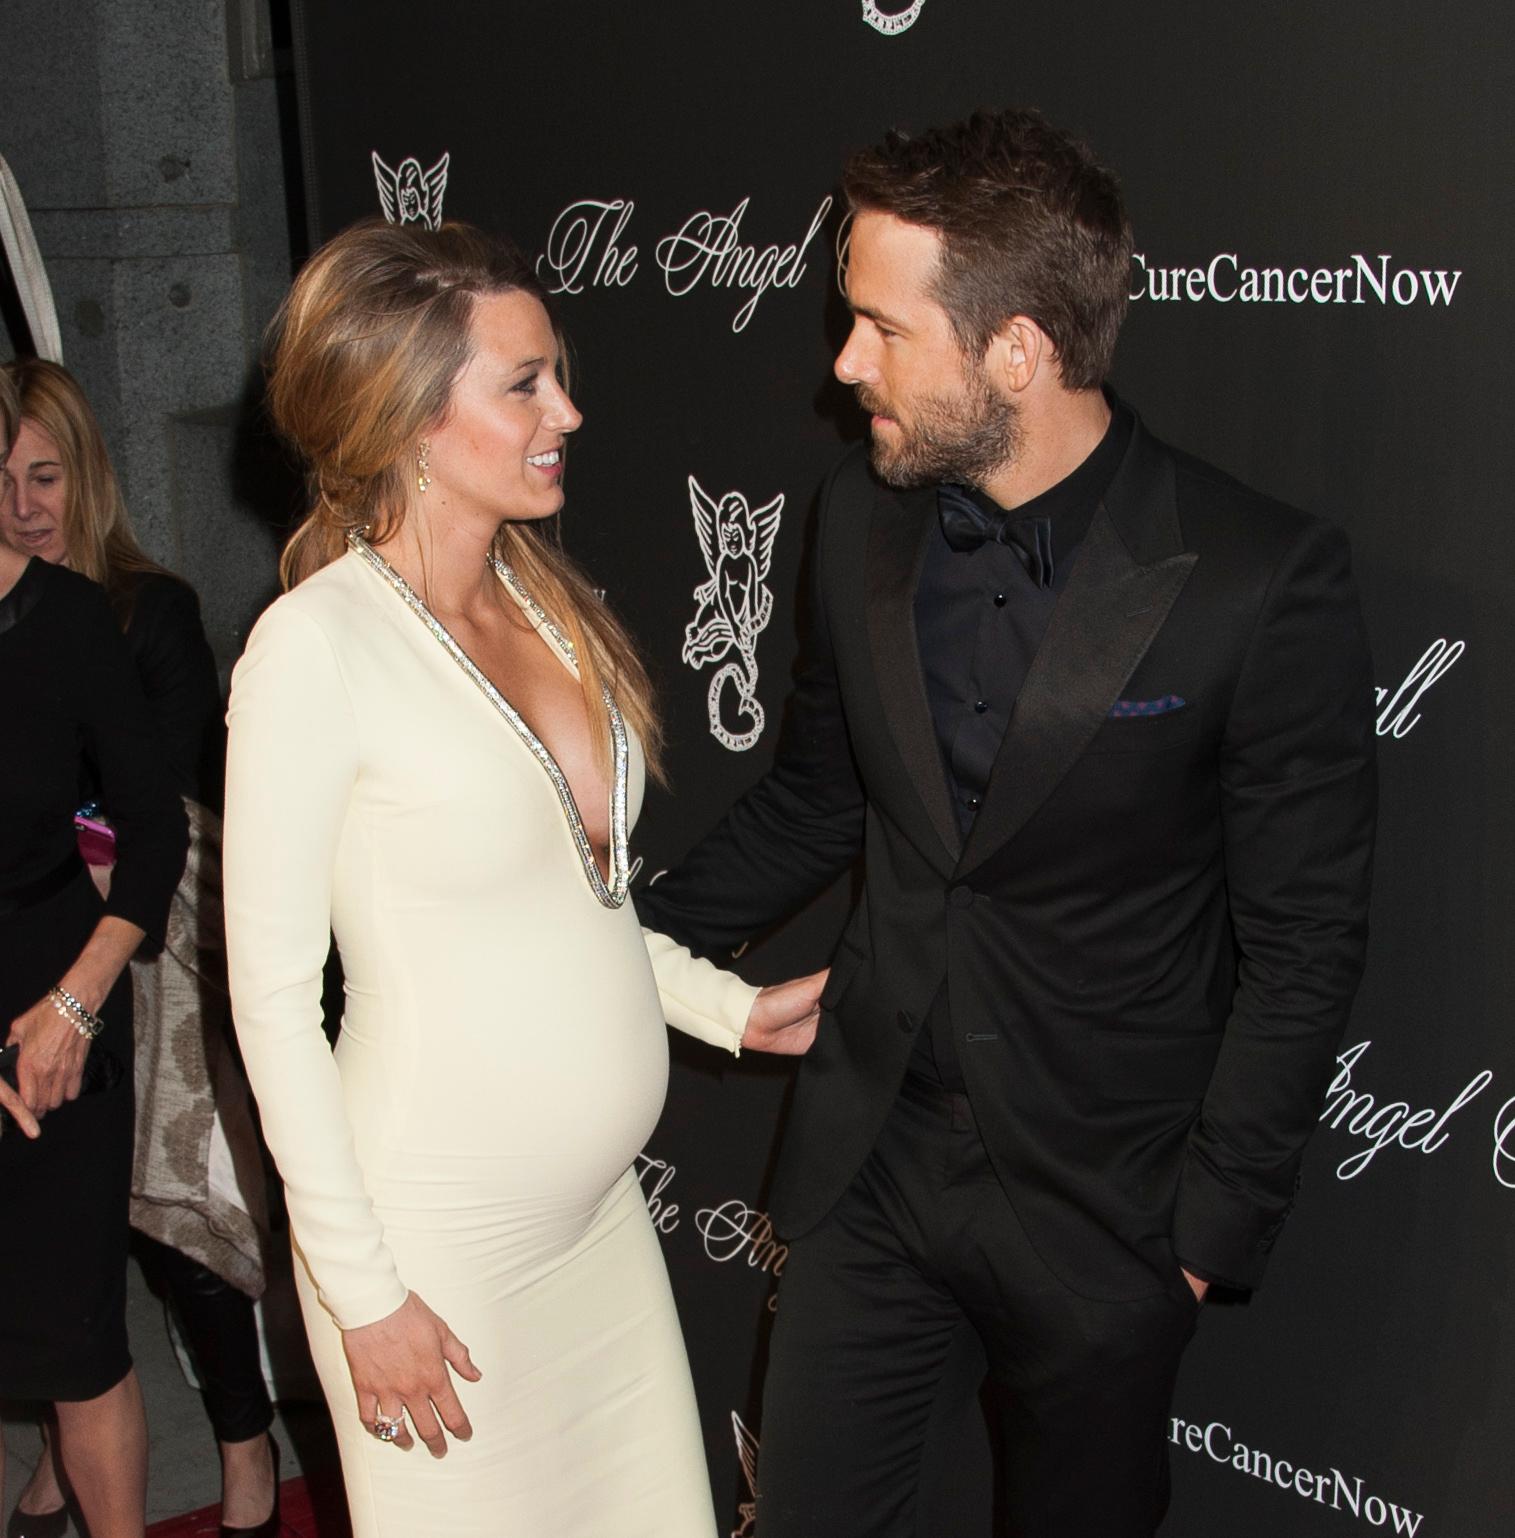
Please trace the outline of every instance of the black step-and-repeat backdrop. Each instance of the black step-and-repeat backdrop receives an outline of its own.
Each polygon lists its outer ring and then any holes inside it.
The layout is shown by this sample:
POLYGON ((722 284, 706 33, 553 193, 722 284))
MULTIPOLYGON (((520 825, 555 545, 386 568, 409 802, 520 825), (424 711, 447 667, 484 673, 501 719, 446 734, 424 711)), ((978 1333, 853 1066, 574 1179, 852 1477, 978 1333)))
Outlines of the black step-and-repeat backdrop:
MULTIPOLYGON (((1305 1189, 1263 1289, 1246 1305, 1209 1309, 1181 1377, 1172 1426, 1174 1538, 1326 1538, 1376 1530, 1428 1538, 1486 1538, 1515 1530, 1515 817, 1510 789, 1515 688, 1515 524, 1510 501, 1512 292, 1512 13, 1504 0, 1326 5, 1296 0, 1225 6, 1036 0, 886 0, 418 5, 409 0, 304 6, 297 28, 314 237, 378 210, 405 221, 456 216, 509 232, 534 255, 572 336, 584 426, 573 444, 564 534, 639 634, 664 689, 675 793, 651 796, 636 839, 647 873, 669 863, 769 762, 795 651, 795 599, 818 481, 862 423, 828 370, 846 323, 834 279, 841 158, 891 124, 922 127, 983 105, 1034 104, 1086 136, 1123 177, 1137 230, 1131 309, 1114 381, 1156 431, 1279 497, 1339 519, 1351 532, 1377 663, 1383 802, 1372 960, 1307 1166, 1305 1189), (701 515, 738 524, 765 567, 771 617, 739 638, 706 625, 701 515)), ((764 1335, 787 1252, 764 1214, 764 1182, 789 1083, 783 1067, 679 1042, 668 1109, 640 1167, 686 1324, 723 1530, 749 1533, 764 1335)), ((976 1423, 940 1462, 933 1535, 989 1533, 987 1436, 976 1423)), ((759 982, 823 962, 846 908, 839 890, 741 960, 759 982)))

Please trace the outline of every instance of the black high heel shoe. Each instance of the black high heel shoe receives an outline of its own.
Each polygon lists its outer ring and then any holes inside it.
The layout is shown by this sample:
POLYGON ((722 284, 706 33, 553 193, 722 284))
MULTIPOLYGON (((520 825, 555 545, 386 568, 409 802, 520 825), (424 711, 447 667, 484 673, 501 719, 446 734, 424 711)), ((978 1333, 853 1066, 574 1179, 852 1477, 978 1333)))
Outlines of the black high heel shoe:
MULTIPOLYGON (((280 1475, 280 1448, 277 1441, 269 1434, 268 1439, 272 1457, 274 1489, 273 1505, 269 1516, 261 1523, 254 1527, 232 1527, 221 1523, 219 1530, 219 1538, 278 1538, 282 1531, 280 1503, 281 1492, 280 1475)), ((59 1528, 56 1537, 61 1538, 64 1529, 59 1528)), ((31 1533, 26 1533, 23 1538, 32 1538, 31 1533)), ((38 1538, 55 1538, 50 1534, 38 1538)))
MULTIPOLYGON (((65 1538, 69 1524, 68 1508, 66 1504, 54 1511, 42 1514, 24 1513, 18 1508, 13 1511, 6 1525, 6 1538, 65 1538)), ((277 1538, 272 1533, 268 1538, 277 1538)))

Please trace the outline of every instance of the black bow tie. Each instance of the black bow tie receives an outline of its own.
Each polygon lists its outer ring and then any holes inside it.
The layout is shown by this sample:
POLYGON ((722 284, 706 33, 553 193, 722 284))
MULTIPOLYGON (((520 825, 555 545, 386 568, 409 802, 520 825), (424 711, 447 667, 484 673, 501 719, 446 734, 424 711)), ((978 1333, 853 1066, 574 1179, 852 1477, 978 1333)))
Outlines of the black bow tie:
POLYGON ((1054 575, 1051 519, 1045 516, 1033 516, 1017 519, 1004 511, 988 512, 962 487, 949 483, 937 487, 939 515, 944 536, 954 552, 965 553, 991 542, 1009 546, 1037 586, 1044 589, 1052 587, 1054 575))

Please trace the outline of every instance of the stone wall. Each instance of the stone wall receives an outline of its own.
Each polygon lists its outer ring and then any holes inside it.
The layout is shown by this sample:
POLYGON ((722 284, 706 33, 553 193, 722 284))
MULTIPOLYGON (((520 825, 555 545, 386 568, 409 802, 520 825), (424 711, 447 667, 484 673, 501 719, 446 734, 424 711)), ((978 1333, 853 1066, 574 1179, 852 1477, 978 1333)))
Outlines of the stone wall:
MULTIPOLYGON (((59 311, 65 363, 80 377, 99 415, 140 537, 149 553, 196 584, 222 668, 235 659, 250 624, 275 587, 276 532, 291 511, 294 483, 260 416, 258 355, 262 333, 290 279, 293 250, 304 241, 298 211, 291 226, 291 181, 298 186, 292 77, 278 0, 5 0, 5 85, 0 94, 0 145, 26 198, 59 311)), ((0 339, 6 356, 30 347, 15 324, 0 339)))

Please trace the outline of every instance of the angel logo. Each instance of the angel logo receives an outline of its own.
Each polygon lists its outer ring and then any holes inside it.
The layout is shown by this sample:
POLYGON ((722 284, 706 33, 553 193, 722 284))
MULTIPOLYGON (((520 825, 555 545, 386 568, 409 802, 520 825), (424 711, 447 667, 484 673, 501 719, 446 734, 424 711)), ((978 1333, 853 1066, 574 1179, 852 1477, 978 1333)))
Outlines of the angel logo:
POLYGON ((905 10, 886 14, 873 0, 862 0, 862 19, 871 27, 885 36, 895 36, 909 29, 917 21, 926 0, 914 0, 905 10))
POLYGON ((740 1462, 752 1500, 738 1503, 740 1526, 731 1532, 731 1538, 752 1538, 756 1519, 758 1439, 748 1430, 737 1412, 732 1412, 731 1418, 740 1462))
POLYGON ((416 157, 406 157, 396 169, 387 165, 376 150, 371 157, 382 210, 387 221, 398 225, 421 224, 432 230, 440 229, 450 156, 446 151, 432 168, 424 173, 416 157))
POLYGON ((755 511, 740 492, 730 491, 715 503, 691 474, 688 481, 695 529, 710 578, 693 591, 698 606, 694 620, 686 627, 681 659, 695 669, 727 659, 711 679, 707 696, 710 733, 730 751, 745 751, 757 744, 765 724, 764 712, 756 697, 758 678, 756 643, 772 615, 773 596, 766 584, 784 502, 783 492, 755 511), (737 715, 751 723, 745 731, 734 731, 724 723, 722 708, 727 683, 735 684, 737 715))

